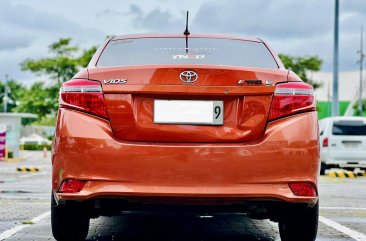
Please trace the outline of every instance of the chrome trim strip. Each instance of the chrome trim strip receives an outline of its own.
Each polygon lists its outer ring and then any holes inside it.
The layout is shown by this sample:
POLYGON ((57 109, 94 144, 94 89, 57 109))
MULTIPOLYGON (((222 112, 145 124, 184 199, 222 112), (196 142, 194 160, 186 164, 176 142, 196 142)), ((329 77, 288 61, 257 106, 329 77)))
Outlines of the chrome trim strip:
POLYGON ((95 92, 100 93, 102 92, 102 90, 101 86, 63 86, 61 89, 61 93, 91 93, 95 92))
POLYGON ((314 96, 315 94, 314 90, 310 89, 303 89, 285 88, 276 88, 275 93, 273 94, 278 95, 301 95, 310 96, 314 96))

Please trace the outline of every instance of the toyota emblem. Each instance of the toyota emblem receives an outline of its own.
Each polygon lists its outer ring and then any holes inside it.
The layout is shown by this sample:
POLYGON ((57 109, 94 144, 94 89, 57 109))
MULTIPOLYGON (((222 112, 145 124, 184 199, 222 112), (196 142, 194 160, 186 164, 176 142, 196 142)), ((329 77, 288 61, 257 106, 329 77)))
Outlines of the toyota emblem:
POLYGON ((181 72, 179 78, 180 76, 180 80, 184 83, 192 83, 196 82, 198 78, 198 74, 196 72, 188 70, 181 72))

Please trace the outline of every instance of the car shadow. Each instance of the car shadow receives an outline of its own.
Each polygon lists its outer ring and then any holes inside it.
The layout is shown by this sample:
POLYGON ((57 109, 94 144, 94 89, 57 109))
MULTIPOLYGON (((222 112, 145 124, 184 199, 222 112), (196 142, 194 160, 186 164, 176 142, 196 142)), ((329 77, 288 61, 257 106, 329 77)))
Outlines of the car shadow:
POLYGON ((183 214, 158 214, 130 213, 115 217, 101 217, 91 221, 89 233, 87 240, 97 240, 101 241, 110 240, 138 241, 165 240, 173 241, 182 240, 186 241, 193 240, 201 241, 206 240, 213 241, 236 240, 259 241, 257 240, 269 241, 280 240, 279 237, 277 227, 268 221, 258 220, 253 220, 243 215, 237 215, 219 214, 212 217, 208 216, 191 215, 183 214))

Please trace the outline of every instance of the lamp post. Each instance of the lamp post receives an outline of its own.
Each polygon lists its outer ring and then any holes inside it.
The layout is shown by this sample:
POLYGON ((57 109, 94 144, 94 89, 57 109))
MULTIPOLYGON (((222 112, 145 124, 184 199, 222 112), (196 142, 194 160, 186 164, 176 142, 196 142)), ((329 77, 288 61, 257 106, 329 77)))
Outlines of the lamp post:
POLYGON ((7 106, 9 99, 8 94, 8 90, 7 83, 8 75, 5 75, 4 93, 3 102, 3 112, 6 113, 7 111, 7 106))
POLYGON ((333 96, 332 101, 333 99, 332 110, 332 116, 338 116, 339 114, 339 106, 338 77, 338 53, 339 25, 339 0, 335 0, 335 12, 334 33, 334 37, 333 66, 333 96))
POLYGON ((358 106, 359 112, 359 116, 362 116, 363 109, 362 104, 362 93, 363 89, 362 85, 363 77, 363 61, 365 56, 363 52, 363 27, 361 26, 360 50, 357 52, 360 54, 360 58, 358 62, 360 64, 360 68, 359 93, 359 101, 358 106))
POLYGON ((8 104, 10 99, 9 96, 9 89, 7 85, 8 81, 8 76, 6 73, 5 78, 4 90, 3 105, 4 109, 4 113, 8 112, 8 104))

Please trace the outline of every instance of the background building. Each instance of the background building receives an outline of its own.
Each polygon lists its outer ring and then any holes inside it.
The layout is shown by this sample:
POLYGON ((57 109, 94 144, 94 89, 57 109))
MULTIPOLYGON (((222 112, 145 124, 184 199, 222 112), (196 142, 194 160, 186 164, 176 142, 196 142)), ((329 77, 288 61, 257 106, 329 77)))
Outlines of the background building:
POLYGON ((0 113, 0 124, 2 124, 6 126, 6 145, 8 149, 9 153, 12 153, 12 157, 15 158, 19 158, 20 156, 20 134, 22 125, 21 124, 21 119, 24 118, 35 118, 38 116, 34 114, 24 113, 0 113))
MULTIPOLYGON (((359 95, 359 71, 348 71, 346 72, 339 72, 339 95, 340 111, 340 115, 344 115, 348 107, 352 107, 357 102, 359 95)), ((323 85, 316 90, 317 105, 319 117, 321 119, 326 117, 331 116, 332 104, 332 88, 333 72, 315 72, 309 74, 310 78, 322 84, 323 85)), ((365 99, 366 86, 365 79, 363 83, 364 88, 363 93, 363 99, 365 99)), ((353 112, 348 111, 346 115, 353 115, 353 112)), ((364 113, 365 116, 365 110, 364 113)))

